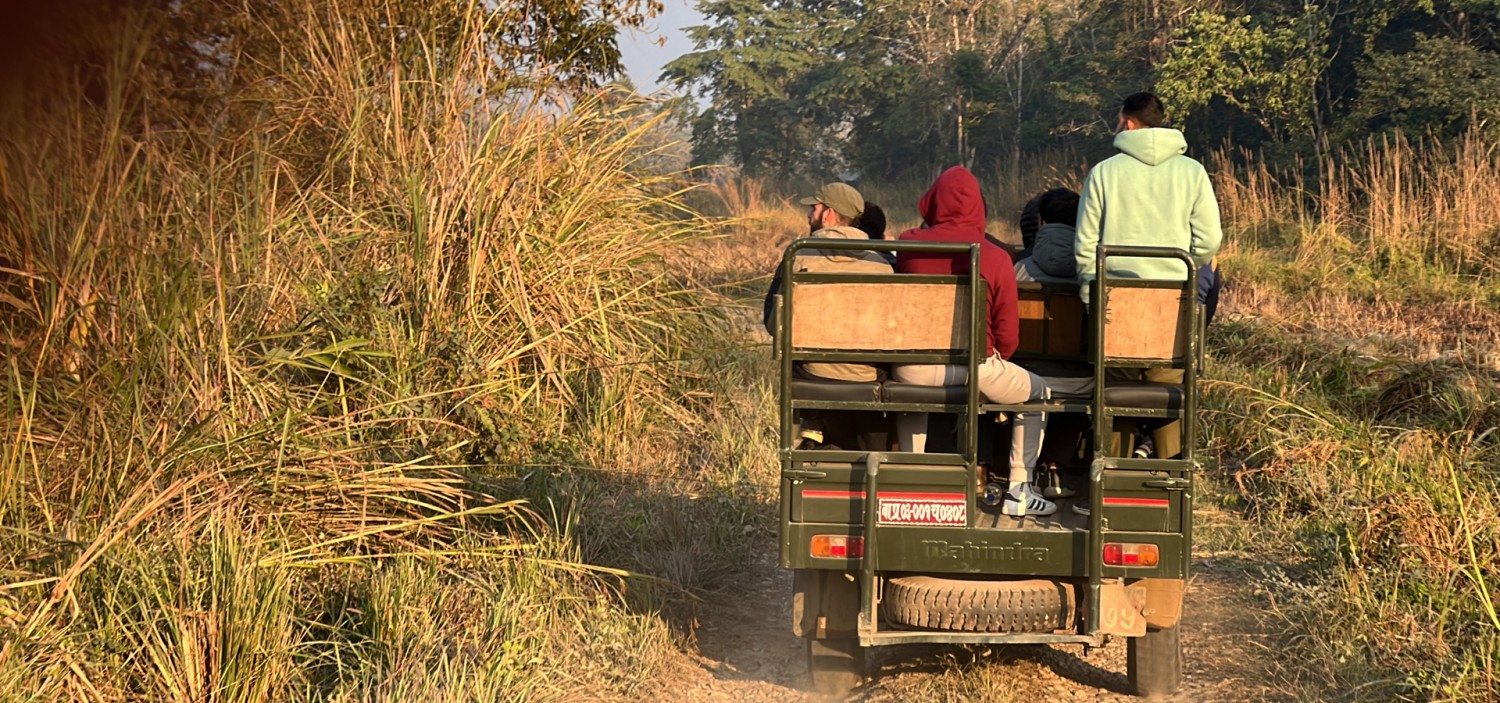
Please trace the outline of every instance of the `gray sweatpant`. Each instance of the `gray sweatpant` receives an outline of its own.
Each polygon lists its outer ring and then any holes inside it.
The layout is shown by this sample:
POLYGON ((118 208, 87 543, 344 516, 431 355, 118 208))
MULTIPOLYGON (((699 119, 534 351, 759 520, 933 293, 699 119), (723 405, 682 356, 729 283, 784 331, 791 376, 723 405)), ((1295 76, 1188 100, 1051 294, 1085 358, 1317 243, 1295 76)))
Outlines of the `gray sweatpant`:
MULTIPOLYGON (((980 395, 991 403, 1022 403, 1051 397, 1049 389, 1043 378, 996 355, 988 358, 978 367, 980 395)), ((1045 413, 1013 413, 1014 425, 1009 463, 1011 480, 1015 482, 1030 481, 1029 470, 1035 466, 1044 436, 1046 421, 1045 413)), ((892 377, 899 382, 928 386, 961 385, 967 382, 967 367, 953 365, 897 365, 892 370, 892 377)), ((926 444, 927 413, 903 413, 897 417, 898 436, 902 451, 923 452, 926 444)))

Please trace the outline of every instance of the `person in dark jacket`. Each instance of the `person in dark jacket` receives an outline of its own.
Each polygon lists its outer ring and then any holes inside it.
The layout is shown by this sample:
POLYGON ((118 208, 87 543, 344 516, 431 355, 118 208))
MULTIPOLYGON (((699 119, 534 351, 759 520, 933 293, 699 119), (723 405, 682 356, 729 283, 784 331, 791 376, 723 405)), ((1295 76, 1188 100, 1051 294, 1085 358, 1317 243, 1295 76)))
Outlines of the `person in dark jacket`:
MULTIPOLYGON (((942 173, 918 203, 925 228, 908 230, 899 237, 903 241, 980 243, 980 274, 987 289, 988 311, 985 360, 979 367, 979 390, 987 401, 997 403, 1020 403, 1049 397, 1045 380, 1008 360, 1019 345, 1019 317, 1013 259, 986 238, 985 208, 977 179, 965 167, 955 166, 942 173)), ((1047 421, 1042 413, 1015 413, 1009 463, 1009 481, 1000 509, 1007 515, 1050 515, 1056 511, 1056 504, 1043 498, 1031 481, 1047 421)), ((897 270, 904 273, 968 275, 970 259, 966 255, 902 252, 898 253, 897 270)), ((897 365, 891 374, 899 382, 934 386, 966 384, 968 368, 954 365, 897 365)), ((917 413, 898 419, 904 450, 908 442, 916 443, 927 418, 917 413)))
POLYGON ((1018 261, 1015 267, 1017 282, 1033 281, 1076 284, 1074 248, 1076 215, 1079 199, 1078 193, 1066 188, 1057 188, 1044 192, 1038 199, 1037 211, 1039 227, 1031 244, 1031 256, 1018 261))
POLYGON ((870 240, 884 240, 887 227, 887 218, 882 208, 874 203, 865 200, 863 212, 852 221, 852 226, 865 232, 870 240))

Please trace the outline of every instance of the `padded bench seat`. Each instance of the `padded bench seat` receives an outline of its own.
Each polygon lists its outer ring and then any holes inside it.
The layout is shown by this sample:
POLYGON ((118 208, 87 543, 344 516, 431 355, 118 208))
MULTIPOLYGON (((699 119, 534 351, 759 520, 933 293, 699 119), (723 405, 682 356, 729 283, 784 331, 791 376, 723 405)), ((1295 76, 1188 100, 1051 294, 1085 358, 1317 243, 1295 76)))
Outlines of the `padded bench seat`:
MULTIPOLYGON (((1084 400, 1091 399, 1095 381, 1092 366, 1085 363, 1042 360, 1026 360, 1019 363, 1024 368, 1043 377, 1052 390, 1053 401, 1084 400)), ((967 400, 967 388, 961 385, 936 387, 887 381, 883 386, 883 397, 886 402, 964 404, 967 400)), ((988 402, 981 394, 980 403, 984 404, 988 402)))
POLYGON ((1182 408, 1184 399, 1183 386, 1179 384, 1138 381, 1106 382, 1104 394, 1104 401, 1107 405, 1126 408, 1177 410, 1182 408))
POLYGON ((882 396, 885 402, 896 403, 949 404, 963 405, 968 402, 968 388, 962 385, 950 386, 931 386, 888 381, 882 387, 882 396))
MULTIPOLYGON (((882 393, 886 403, 908 403, 962 405, 967 402, 966 386, 924 386, 891 381, 883 384, 882 393)), ((997 412, 1091 412, 1092 406, 1065 398, 1054 398, 1050 401, 1040 400, 1023 403, 1002 404, 990 403, 982 395, 979 399, 980 413, 997 412)))
POLYGON ((1053 401, 1091 400, 1094 391, 1095 379, 1093 368, 1090 363, 1064 361, 1023 359, 1019 364, 1031 372, 1043 377, 1050 387, 1053 401))
MULTIPOLYGON (((967 402, 967 386, 930 386, 895 382, 848 382, 792 378, 792 394, 794 399, 807 401, 961 405, 967 402)), ((1177 410, 1183 407, 1183 390, 1180 384, 1129 381, 1107 383, 1105 390, 1105 403, 1115 407, 1177 410)), ((1059 380, 1085 381, 1082 377, 1065 377, 1047 376, 1054 389, 1053 404, 1087 399, 1087 395, 1071 393, 1060 387, 1059 380)), ((980 405, 993 405, 980 396, 980 405)), ((1044 401, 1036 401, 1036 405, 1045 405, 1044 401)), ((1092 378, 1088 378, 1088 385, 1092 386, 1092 378)))
POLYGON ((877 382, 861 382, 818 380, 794 377, 791 384, 792 399, 831 402, 879 402, 881 398, 881 384, 877 382))

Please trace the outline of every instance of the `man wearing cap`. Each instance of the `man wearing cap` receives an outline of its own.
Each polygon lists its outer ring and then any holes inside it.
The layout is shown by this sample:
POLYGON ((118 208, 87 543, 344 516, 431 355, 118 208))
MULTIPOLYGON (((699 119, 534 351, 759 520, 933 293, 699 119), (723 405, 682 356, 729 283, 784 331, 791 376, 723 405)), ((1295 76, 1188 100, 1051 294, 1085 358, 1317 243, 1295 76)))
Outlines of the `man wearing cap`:
MULTIPOLYGON (((851 224, 864 212, 865 199, 856 189, 845 183, 828 183, 810 197, 802 199, 800 203, 809 207, 808 218, 811 238, 868 240, 868 235, 851 224)), ((892 265, 876 251, 845 251, 808 248, 799 251, 794 262, 795 271, 803 272, 893 273, 892 265)), ((868 382, 877 380, 876 368, 867 364, 807 362, 794 369, 799 375, 826 380, 868 382)), ((767 330, 774 335, 773 300, 782 287, 779 267, 764 302, 763 321, 767 330)))

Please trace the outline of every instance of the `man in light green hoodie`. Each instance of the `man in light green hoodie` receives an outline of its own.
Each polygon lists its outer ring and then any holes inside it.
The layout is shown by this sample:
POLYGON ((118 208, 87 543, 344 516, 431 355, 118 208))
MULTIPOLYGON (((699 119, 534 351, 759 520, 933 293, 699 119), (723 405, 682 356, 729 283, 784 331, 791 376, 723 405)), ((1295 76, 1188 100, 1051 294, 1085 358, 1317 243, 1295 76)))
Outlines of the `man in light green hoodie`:
MULTIPOLYGON (((1122 152, 1096 165, 1087 176, 1080 199, 1075 247, 1081 295, 1087 303, 1091 282, 1096 276, 1096 249, 1099 244, 1174 247, 1188 252, 1198 268, 1208 264, 1218 252, 1222 238, 1219 210, 1209 177, 1201 164, 1185 155, 1186 143, 1181 131, 1162 127, 1166 122, 1165 109, 1156 95, 1143 92, 1126 97, 1118 114, 1114 146, 1122 152)), ((1188 272, 1182 261, 1160 258, 1113 257, 1106 264, 1112 276, 1157 280, 1186 280, 1188 272)), ((1152 436, 1134 449, 1137 457, 1173 457, 1181 451, 1178 420, 1166 424, 1148 423, 1140 429, 1152 436)), ((1166 369, 1109 369, 1117 380, 1142 378, 1149 381, 1182 383, 1182 371, 1166 369)))
MULTIPOLYGON (((1114 146, 1122 152, 1094 166, 1086 178, 1080 200, 1074 250, 1081 285, 1080 294, 1087 302, 1090 283, 1096 276, 1096 249, 1099 244, 1174 247, 1187 251, 1199 267, 1209 262, 1219 249, 1222 237, 1218 205, 1206 172, 1201 164, 1185 155, 1186 142, 1180 131, 1163 127, 1167 119, 1161 101, 1152 93, 1137 93, 1126 98, 1118 115, 1114 146)), ((1188 271, 1181 261, 1168 259, 1111 257, 1107 269, 1116 276, 1161 280, 1186 280, 1188 271)))

